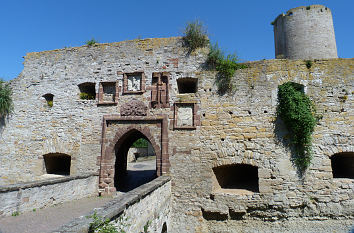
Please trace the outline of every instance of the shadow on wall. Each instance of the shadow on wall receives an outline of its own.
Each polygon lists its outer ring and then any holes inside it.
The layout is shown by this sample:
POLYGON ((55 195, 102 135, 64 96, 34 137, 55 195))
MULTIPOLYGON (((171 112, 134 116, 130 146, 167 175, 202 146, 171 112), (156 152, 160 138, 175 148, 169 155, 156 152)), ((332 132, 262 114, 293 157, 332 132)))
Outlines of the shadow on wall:
POLYGON ((4 116, 1 116, 0 119, 0 139, 2 136, 2 134, 6 125, 7 120, 8 122, 8 117, 4 116))
MULTIPOLYGON (((273 132, 275 136, 276 143, 279 144, 280 144, 289 151, 290 151, 291 155, 290 159, 294 168, 296 168, 295 160, 296 158, 296 152, 295 148, 291 143, 290 137, 290 133, 287 129, 284 123, 278 115, 276 119, 273 123, 274 123, 274 130, 273 132)), ((297 174, 300 179, 302 180, 304 177, 304 171, 303 173, 300 169, 296 169, 297 174)))

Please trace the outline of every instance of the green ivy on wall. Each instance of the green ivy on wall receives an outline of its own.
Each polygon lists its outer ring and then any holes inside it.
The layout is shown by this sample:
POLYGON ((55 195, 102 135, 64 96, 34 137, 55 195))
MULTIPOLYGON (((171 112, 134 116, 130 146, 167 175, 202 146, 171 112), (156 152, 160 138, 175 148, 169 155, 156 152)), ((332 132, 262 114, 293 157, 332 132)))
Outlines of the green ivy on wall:
POLYGON ((217 44, 210 44, 209 55, 208 53, 207 63, 210 69, 218 71, 216 82, 218 89, 219 94, 224 94, 228 92, 232 92, 234 90, 234 86, 232 83, 232 78, 237 70, 240 69, 247 68, 247 66, 243 64, 238 64, 238 57, 234 54, 225 55, 223 51, 219 48, 217 44))
POLYGON ((296 166, 303 172, 309 167, 312 157, 312 134, 317 121, 316 116, 316 111, 315 107, 307 95, 303 92, 303 85, 292 82, 288 82, 278 86, 278 99, 277 116, 279 116, 285 124, 290 133, 291 143, 294 145, 295 151, 294 161, 296 166))

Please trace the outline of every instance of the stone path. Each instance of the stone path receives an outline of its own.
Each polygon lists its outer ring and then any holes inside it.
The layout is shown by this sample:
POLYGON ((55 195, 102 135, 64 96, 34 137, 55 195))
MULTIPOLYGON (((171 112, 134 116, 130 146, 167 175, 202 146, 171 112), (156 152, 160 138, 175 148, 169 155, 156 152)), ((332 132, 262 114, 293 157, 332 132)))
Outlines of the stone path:
POLYGON ((41 233, 50 232, 58 228, 62 225, 70 221, 74 218, 85 215, 95 208, 103 205, 113 198, 99 197, 93 197, 91 198, 85 198, 80 200, 69 202, 54 206, 43 209, 36 210, 35 212, 29 212, 21 214, 18 216, 12 216, 0 219, 0 232, 5 233, 41 233))
MULTIPOLYGON (((11 216, 3 218, 0 218, 0 233, 43 233, 50 232, 69 222, 75 218, 86 215, 95 208, 102 206, 107 202, 113 199, 108 197, 92 197, 61 204, 43 209, 36 210, 32 212, 23 213, 18 216, 11 216)), ((144 161, 128 164, 128 176, 131 186, 126 188, 130 190, 152 179, 153 177, 155 166, 155 160, 150 160, 148 161, 144 161)), ((114 197, 116 198, 125 193, 121 192, 114 197)))

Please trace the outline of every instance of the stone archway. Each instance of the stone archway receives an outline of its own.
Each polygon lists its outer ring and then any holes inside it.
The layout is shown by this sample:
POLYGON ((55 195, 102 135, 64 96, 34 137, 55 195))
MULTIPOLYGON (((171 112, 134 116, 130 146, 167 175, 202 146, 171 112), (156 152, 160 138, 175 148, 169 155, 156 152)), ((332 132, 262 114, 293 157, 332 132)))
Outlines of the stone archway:
POLYGON ((102 143, 101 156, 97 158, 100 165, 99 178, 99 192, 106 194, 112 193, 116 191, 116 186, 119 178, 115 176, 120 175, 126 171, 126 157, 127 151, 135 140, 139 138, 146 138, 152 145, 156 155, 156 177, 169 172, 170 162, 169 164, 168 146, 167 116, 153 117, 147 117, 141 116, 129 117, 109 115, 103 118, 102 143))
MULTIPOLYGON (((132 171, 128 172, 127 169, 128 161, 127 163, 128 152, 133 143, 137 140, 141 138, 145 139, 150 142, 155 152, 155 154, 159 155, 161 154, 159 146, 157 145, 148 128, 144 128, 145 134, 139 130, 135 129, 128 130, 124 135, 120 137, 115 146, 115 166, 114 185, 117 190, 122 191, 128 191, 136 187, 153 179, 157 177, 156 169, 156 165, 153 171, 149 170, 136 171, 132 172, 132 171)), ((155 166, 156 164, 157 161, 155 161, 155 166)))

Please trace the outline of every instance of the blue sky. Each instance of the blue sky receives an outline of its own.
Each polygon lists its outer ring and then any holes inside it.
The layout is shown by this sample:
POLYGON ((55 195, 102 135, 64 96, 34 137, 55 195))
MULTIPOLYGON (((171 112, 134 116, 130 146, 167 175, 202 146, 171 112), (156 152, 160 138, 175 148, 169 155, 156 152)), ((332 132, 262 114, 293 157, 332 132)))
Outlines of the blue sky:
POLYGON ((161 0, 140 1, 136 0, 96 0, 13 0, 2 2, 0 9, 0 77, 8 80, 16 77, 23 69, 23 57, 29 52, 35 52, 82 45, 93 37, 101 43, 143 38, 181 36, 185 23, 197 19, 206 24, 211 42, 218 42, 219 46, 228 52, 236 52, 242 61, 248 61, 274 58, 273 28, 270 24, 279 14, 297 6, 316 4, 322 4, 332 9, 339 57, 346 58, 352 58, 354 53, 354 0, 269 0, 228 1, 220 0, 216 1, 182 0, 177 1, 161 0))

